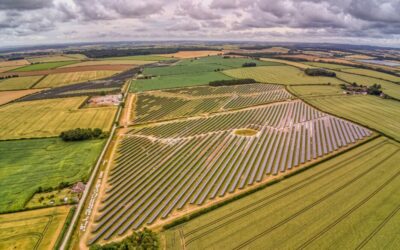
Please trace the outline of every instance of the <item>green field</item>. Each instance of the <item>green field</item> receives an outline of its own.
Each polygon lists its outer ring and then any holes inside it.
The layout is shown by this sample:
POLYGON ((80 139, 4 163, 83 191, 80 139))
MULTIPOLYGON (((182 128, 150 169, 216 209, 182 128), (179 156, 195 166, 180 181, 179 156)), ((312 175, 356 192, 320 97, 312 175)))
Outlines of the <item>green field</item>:
POLYGON ((308 84, 322 84, 326 83, 337 84, 341 84, 342 82, 336 78, 330 77, 314 77, 308 76, 301 70, 291 66, 276 66, 272 67, 262 67, 244 68, 228 70, 225 70, 224 73, 229 76, 236 78, 250 78, 254 79, 259 82, 268 83, 283 84, 287 85, 308 84))
POLYGON ((56 68, 61 67, 67 65, 73 64, 79 62, 77 61, 62 61, 60 62, 50 62, 33 64, 26 66, 13 70, 15 72, 37 71, 42 70, 47 70, 56 68))
POLYGON ((154 55, 139 55, 137 56, 127 56, 117 57, 113 57, 101 58, 104 60, 127 60, 144 61, 156 61, 171 60, 171 58, 162 56, 154 55))
POLYGON ((11 78, 3 80, 0 80, 0 91, 9 90, 16 90, 27 89, 31 88, 34 84, 42 78, 42 76, 29 76, 27 77, 19 77, 11 78))
MULTIPOLYGON (((372 70, 356 68, 352 68, 348 69, 347 68, 345 69, 341 69, 341 71, 349 73, 357 74, 361 75, 368 76, 376 78, 394 82, 400 83, 400 77, 389 74, 384 73, 372 70)), ((399 87, 400 89, 400 84, 399 87)))
POLYGON ((0 142, 0 198, 0 212, 23 209, 25 204, 32 196, 38 187, 56 187, 62 182, 74 183, 78 181, 86 179, 89 175, 91 169, 97 159, 103 145, 103 140, 96 140, 80 142, 63 142, 61 139, 55 138, 49 139, 15 140, 0 142))
POLYGON ((69 205, 60 207, 49 208, 17 213, 0 215, 0 249, 8 250, 15 249, 33 249, 44 250, 53 249, 56 243, 68 215, 70 209, 69 205))
POLYGON ((223 74, 219 72, 206 72, 202 73, 184 74, 165 76, 159 77, 155 77, 151 79, 145 80, 138 80, 134 81, 131 85, 130 91, 135 92, 163 89, 183 87, 202 85, 207 85, 210 81, 223 80, 228 80, 232 78, 223 74))
POLYGON ((390 96, 395 98, 400 99, 400 85, 387 81, 375 78, 348 73, 336 71, 335 72, 338 78, 349 83, 353 83, 355 82, 358 84, 369 86, 375 84, 380 84, 382 87, 382 91, 386 94, 390 96))
POLYGON ((83 72, 78 72, 62 73, 52 74, 48 75, 36 85, 35 84, 35 88, 46 88, 63 86, 82 82, 104 78, 111 76, 119 72, 120 71, 81 71, 83 72))
POLYGON ((400 243, 398 232, 400 225, 400 195, 398 191, 400 187, 400 168, 397 164, 400 160, 400 146, 396 143, 381 137, 297 175, 199 217, 179 226, 163 232, 160 241, 165 241, 166 249, 325 249, 355 249, 364 245, 367 249, 397 249, 400 243))
POLYGON ((24 138, 47 137, 57 136, 63 131, 76 128, 100 128, 106 131, 110 129, 112 124, 114 115, 117 109, 116 107, 88 108, 79 109, 80 105, 85 101, 86 97, 75 97, 71 98, 63 98, 13 103, 6 105, 0 106, 0 139, 15 139, 24 138))
POLYGON ((338 95, 343 95, 343 91, 339 86, 335 85, 299 85, 297 86, 288 86, 288 90, 294 94, 300 97, 323 96, 338 95))
POLYGON ((306 98, 305 101, 326 112, 355 121, 363 125, 380 131, 400 141, 400 102, 392 100, 387 100, 372 96, 331 96, 327 97, 306 98))

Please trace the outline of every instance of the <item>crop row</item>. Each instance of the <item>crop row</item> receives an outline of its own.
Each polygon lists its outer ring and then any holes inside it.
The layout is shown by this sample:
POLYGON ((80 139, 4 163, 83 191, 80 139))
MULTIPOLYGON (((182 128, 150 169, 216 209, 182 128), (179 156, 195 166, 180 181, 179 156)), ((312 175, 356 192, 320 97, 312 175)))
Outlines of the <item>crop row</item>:
MULTIPOLYGON (((108 182, 110 186, 102 202, 93 232, 95 236, 92 242, 101 238, 108 239, 116 235, 122 235, 132 229, 137 229, 145 225, 149 225, 158 220, 167 218, 178 211, 186 208, 200 206, 209 201, 263 181, 268 177, 287 172, 295 167, 323 157, 370 135, 370 131, 352 123, 327 115, 313 116, 306 120, 308 109, 301 109, 301 102, 293 102, 285 106, 286 112, 270 109, 277 116, 284 114, 286 118, 279 121, 280 126, 262 126, 257 136, 239 136, 232 133, 232 127, 220 131, 177 139, 161 139, 151 140, 143 136, 128 135, 120 144, 119 153, 115 166, 112 170, 108 182), (295 123, 286 119, 298 115, 300 122, 295 123)), ((239 122, 247 116, 235 117, 220 115, 226 119, 234 119, 239 122)), ((269 116, 264 109, 256 109, 261 117, 269 116)), ((256 128, 255 124, 247 123, 246 127, 256 128)), ((246 110, 247 114, 259 114, 246 110)), ((206 121, 213 122, 212 117, 206 121)), ((268 117, 263 122, 270 121, 268 117)))

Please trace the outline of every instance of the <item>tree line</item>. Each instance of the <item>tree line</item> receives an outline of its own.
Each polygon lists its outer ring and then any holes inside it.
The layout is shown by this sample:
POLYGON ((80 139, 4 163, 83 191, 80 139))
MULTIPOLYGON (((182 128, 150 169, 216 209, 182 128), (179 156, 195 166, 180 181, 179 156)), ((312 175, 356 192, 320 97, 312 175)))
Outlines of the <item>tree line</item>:
POLYGON ((85 128, 75 128, 77 129, 73 129, 61 132, 60 137, 62 140, 67 141, 79 141, 91 139, 100 139, 108 137, 108 133, 102 131, 101 129, 97 128, 93 129, 89 128, 83 129, 85 128))
POLYGON ((250 84, 257 83, 257 81, 253 79, 248 78, 246 79, 236 79, 224 80, 220 80, 209 82, 209 86, 217 87, 220 86, 226 86, 237 85, 250 84))

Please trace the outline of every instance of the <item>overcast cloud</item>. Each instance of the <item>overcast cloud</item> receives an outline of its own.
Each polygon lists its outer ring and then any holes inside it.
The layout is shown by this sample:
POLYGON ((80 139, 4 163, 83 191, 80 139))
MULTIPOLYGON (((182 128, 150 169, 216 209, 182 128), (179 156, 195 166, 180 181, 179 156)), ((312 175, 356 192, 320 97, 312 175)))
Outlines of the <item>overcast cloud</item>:
POLYGON ((238 40, 261 41, 295 41, 375 44, 400 47, 400 0, 250 0, 183 0, 177 1, 163 0, 5 0, 0 0, 0 45, 28 44, 94 41, 191 39, 196 40, 238 40))

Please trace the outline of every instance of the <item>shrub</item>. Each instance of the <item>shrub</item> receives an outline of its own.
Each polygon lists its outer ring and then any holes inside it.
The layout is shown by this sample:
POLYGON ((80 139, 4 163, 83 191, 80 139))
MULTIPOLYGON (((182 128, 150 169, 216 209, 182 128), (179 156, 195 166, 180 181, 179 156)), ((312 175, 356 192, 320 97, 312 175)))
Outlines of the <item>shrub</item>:
POLYGON ((107 133, 98 128, 92 129, 91 128, 87 129, 78 128, 76 129, 69 130, 61 133, 60 136, 64 141, 78 141, 92 139, 99 139, 107 137, 107 133))
POLYGON ((217 86, 227 86, 234 85, 251 84, 255 83, 257 82, 253 79, 232 79, 230 80, 221 80, 209 82, 209 85, 212 86, 216 87, 217 86))
POLYGON ((334 72, 323 69, 317 68, 307 68, 305 71, 306 74, 310 76, 321 76, 332 77, 336 77, 336 73, 334 72))
POLYGON ((155 233, 145 227, 142 231, 135 232, 130 236, 119 242, 115 242, 103 245, 94 244, 90 248, 90 250, 110 250, 114 249, 123 250, 138 249, 136 250, 143 249, 150 250, 155 249, 159 249, 159 245, 157 237, 155 233))
POLYGON ((241 66, 244 67, 255 67, 258 65, 254 62, 248 62, 246 63, 245 63, 241 66))

